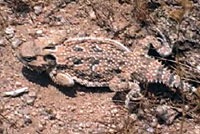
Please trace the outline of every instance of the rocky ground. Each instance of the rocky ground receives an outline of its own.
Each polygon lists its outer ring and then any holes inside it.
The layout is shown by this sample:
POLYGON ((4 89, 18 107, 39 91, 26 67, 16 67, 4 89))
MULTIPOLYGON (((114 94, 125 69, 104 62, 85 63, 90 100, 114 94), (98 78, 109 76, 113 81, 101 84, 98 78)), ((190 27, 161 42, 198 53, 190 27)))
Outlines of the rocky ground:
MULTIPOLYGON (((23 43, 33 40, 41 36, 56 36, 60 30, 66 30, 67 37, 76 37, 91 36, 112 38, 120 41, 128 47, 133 50, 137 40, 144 37, 149 34, 157 36, 154 28, 159 28, 162 33, 166 36, 168 41, 174 48, 172 55, 161 61, 167 66, 183 76, 196 87, 199 85, 200 67, 199 63, 200 59, 199 49, 200 31, 200 2, 197 0, 165 0, 167 1, 152 0, 151 2, 134 0, 60 0, 0 0, 0 87, 0 134, 86 134, 102 134, 106 133, 115 134, 131 134, 135 133, 148 134, 155 134, 159 133, 166 134, 200 134, 199 98, 188 93, 177 92, 168 88, 161 84, 155 84, 143 85, 143 93, 147 99, 135 105, 136 109, 130 113, 124 107, 124 102, 123 98, 126 93, 115 93, 106 88, 88 88, 78 85, 71 88, 56 86, 45 73, 40 74, 34 71, 29 70, 20 63, 16 57, 17 48, 23 43), (14 96, 6 96, 5 92, 12 91, 23 88, 28 89, 25 93, 14 96), (181 66, 174 61, 187 64, 187 66, 181 66)), ((149 54, 157 58, 162 59, 152 49, 149 54)))

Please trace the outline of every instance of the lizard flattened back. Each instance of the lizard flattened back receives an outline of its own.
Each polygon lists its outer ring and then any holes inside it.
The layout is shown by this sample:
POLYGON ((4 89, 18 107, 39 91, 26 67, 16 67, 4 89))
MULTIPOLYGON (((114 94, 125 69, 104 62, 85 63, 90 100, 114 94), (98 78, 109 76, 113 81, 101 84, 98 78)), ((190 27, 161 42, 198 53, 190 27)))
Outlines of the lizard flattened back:
POLYGON ((57 65, 56 69, 57 71, 65 74, 66 73, 70 74, 76 82, 86 86, 93 86, 93 87, 97 86, 99 87, 104 86, 108 86, 108 82, 116 75, 122 71, 121 69, 128 64, 126 56, 126 53, 130 53, 129 49, 122 45, 117 44, 110 41, 92 40, 90 40, 86 39, 88 40, 83 40, 67 41, 63 43, 65 44, 57 45, 54 50, 49 49, 51 50, 46 49, 45 51, 51 51, 50 54, 56 58, 57 65))

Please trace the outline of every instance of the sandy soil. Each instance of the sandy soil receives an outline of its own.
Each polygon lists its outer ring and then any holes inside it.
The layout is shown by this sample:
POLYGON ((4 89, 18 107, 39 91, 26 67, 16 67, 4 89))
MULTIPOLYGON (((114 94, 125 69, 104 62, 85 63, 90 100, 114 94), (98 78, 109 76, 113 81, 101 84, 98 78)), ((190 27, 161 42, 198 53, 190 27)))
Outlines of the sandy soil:
MULTIPOLYGON (((20 63, 16 57, 17 48, 23 43, 35 39, 39 36, 48 36, 50 30, 58 31, 59 30, 65 30, 68 37, 76 37, 89 36, 106 37, 118 40, 125 44, 129 49, 134 49, 134 45, 135 39, 141 38, 148 34, 147 29, 154 31, 150 27, 153 23, 149 15, 155 13, 155 10, 161 6, 149 7, 149 9, 135 8, 134 2, 123 0, 119 1, 115 0, 103 1, 86 1, 88 0, 72 1, 68 0, 42 1, 18 0, 14 1, 0 0, 0 22, 1 26, 0 41, 0 134, 86 134, 120 133, 129 134, 135 133, 148 134, 152 133, 173 134, 179 133, 184 134, 200 134, 200 121, 198 110, 195 109, 195 103, 199 103, 194 96, 189 96, 186 102, 177 94, 168 90, 160 84, 155 84, 148 86, 148 91, 144 91, 148 99, 139 104, 134 112, 130 113, 124 108, 124 97, 126 93, 115 93, 106 88, 87 88, 77 84, 72 88, 58 86, 52 82, 48 75, 44 73, 40 74, 34 71, 29 70, 20 63), (28 87, 29 92, 13 97, 6 97, 2 95, 7 91, 13 91, 24 87, 28 87), (165 115, 159 115, 159 111, 165 111, 165 115)), ((197 1, 191 1, 196 7, 200 5, 197 1)), ((177 6, 172 2, 165 2, 170 6, 177 6)), ((200 19, 200 15, 195 17, 199 25, 200 19)))

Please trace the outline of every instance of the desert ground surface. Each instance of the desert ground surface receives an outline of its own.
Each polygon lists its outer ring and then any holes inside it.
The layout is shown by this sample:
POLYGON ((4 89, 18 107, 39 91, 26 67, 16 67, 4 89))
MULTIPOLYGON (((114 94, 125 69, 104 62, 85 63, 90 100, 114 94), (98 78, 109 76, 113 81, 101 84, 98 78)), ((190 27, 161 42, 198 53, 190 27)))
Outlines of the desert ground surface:
POLYGON ((132 111, 128 111, 124 106, 124 100, 127 92, 114 93, 108 88, 88 88, 77 84, 73 87, 64 87, 56 85, 46 73, 39 73, 24 66, 16 57, 20 45, 29 41, 33 41, 41 36, 46 37, 51 37, 56 36, 58 31, 63 30, 67 33, 65 38, 90 36, 101 37, 105 37, 120 41, 133 52, 138 40, 148 35, 158 36, 154 29, 158 28, 166 37, 169 44, 174 50, 170 56, 164 58, 158 55, 152 47, 148 54, 163 63, 168 68, 180 75, 187 81, 197 88, 199 87, 200 71, 200 0, 153 0, 149 1, 145 0, 0 0, 0 134, 200 134, 200 105, 199 98, 193 94, 180 90, 169 88, 162 84, 152 83, 142 85, 142 93, 147 99, 133 104, 136 108, 132 111), (6 92, 13 91, 24 88, 28 91, 16 96, 5 96, 6 92))

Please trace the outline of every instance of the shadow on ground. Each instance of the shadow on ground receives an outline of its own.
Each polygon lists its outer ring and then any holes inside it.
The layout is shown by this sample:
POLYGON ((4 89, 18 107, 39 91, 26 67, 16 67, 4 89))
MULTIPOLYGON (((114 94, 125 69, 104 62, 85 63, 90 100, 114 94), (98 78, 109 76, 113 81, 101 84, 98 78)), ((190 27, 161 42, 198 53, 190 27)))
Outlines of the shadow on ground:
MULTIPOLYGON (((181 103, 185 102, 186 104, 187 100, 186 96, 181 93, 178 89, 176 89, 173 91, 169 88, 163 84, 156 83, 152 83, 150 84, 149 84, 145 87, 144 87, 145 85, 140 84, 141 90, 141 92, 144 96, 144 100, 149 99, 147 100, 151 100, 152 103, 160 103, 161 100, 163 100, 171 102, 183 104, 181 103)), ((112 99, 115 104, 124 105, 124 101, 126 100, 126 95, 127 95, 129 91, 124 91, 126 92, 118 92, 114 95, 112 99)), ((137 104, 139 103, 137 102, 132 102, 137 104)))
POLYGON ((65 95, 71 97, 75 97, 78 90, 79 91, 89 93, 103 93, 110 92, 112 91, 108 88, 102 87, 86 87, 82 86, 77 83, 72 87, 68 87, 59 85, 53 82, 47 73, 43 72, 44 73, 38 73, 37 71, 31 70, 25 67, 22 68, 22 73, 26 79, 33 83, 37 84, 43 87, 48 87, 48 85, 51 85, 55 87, 61 92, 65 95))

